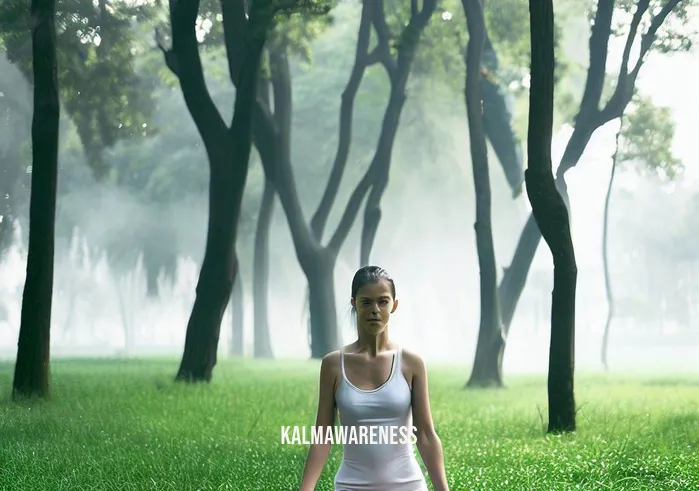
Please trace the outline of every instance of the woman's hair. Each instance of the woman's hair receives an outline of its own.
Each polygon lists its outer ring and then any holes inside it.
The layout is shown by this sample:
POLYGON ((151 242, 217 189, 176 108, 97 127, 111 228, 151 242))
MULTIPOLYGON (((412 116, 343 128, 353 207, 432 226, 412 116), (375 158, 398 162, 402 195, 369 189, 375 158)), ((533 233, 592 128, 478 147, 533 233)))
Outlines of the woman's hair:
POLYGON ((351 297, 355 298, 360 288, 367 284, 375 284, 383 280, 387 281, 391 287, 391 292, 394 299, 396 298, 396 291, 394 281, 385 270, 377 266, 364 266, 356 272, 352 281, 351 290, 351 297))

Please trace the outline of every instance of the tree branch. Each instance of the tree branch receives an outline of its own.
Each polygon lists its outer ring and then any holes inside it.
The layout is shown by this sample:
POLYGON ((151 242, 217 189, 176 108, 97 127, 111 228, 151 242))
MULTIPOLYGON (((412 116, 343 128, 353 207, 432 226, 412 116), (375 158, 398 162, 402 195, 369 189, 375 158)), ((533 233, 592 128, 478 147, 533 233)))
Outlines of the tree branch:
POLYGON ((199 53, 195 27, 200 4, 200 0, 170 0, 170 19, 172 31, 172 50, 165 49, 160 42, 159 47, 164 54, 166 64, 179 79, 186 105, 201 136, 206 149, 209 153, 221 139, 225 137, 227 127, 214 103, 206 86, 201 59, 199 53))
POLYGON ((323 232, 331 209, 336 198, 348 158, 352 136, 352 129, 354 102, 369 61, 368 47, 370 41, 373 9, 371 4, 376 0, 363 0, 363 4, 357 42, 355 60, 349 80, 342 95, 339 128, 339 139, 336 154, 331 173, 321 200, 316 211, 311 220, 311 229, 318 241, 322 241, 323 232))
POLYGON ((357 216, 363 200, 371 187, 373 176, 374 167, 372 164, 355 188, 350 198, 336 230, 328 244, 327 249, 332 254, 336 256, 347 237, 357 216))
MULTIPOLYGON (((279 44, 270 47, 269 51, 274 103, 274 119, 279 122, 275 134, 276 139, 268 142, 275 147, 274 169, 270 180, 274 184, 289 222, 289 226, 301 265, 305 268, 305 254, 312 246, 312 237, 299 200, 291 163, 291 131, 292 97, 291 78, 286 44, 279 44)), ((257 107, 261 109, 258 98, 257 107)), ((266 122, 266 127, 271 124, 266 122)))
POLYGON ((575 119, 576 126, 581 123, 588 124, 598 112, 604 85, 606 65, 608 54, 608 44, 611 33, 611 27, 615 3, 615 0, 599 0, 589 41, 589 64, 587 77, 579 112, 575 119))
POLYGON ((246 15, 246 9, 245 0, 221 0, 220 2, 223 21, 222 20, 225 45, 230 79, 234 86, 237 86, 239 78, 245 39, 248 34, 248 21, 246 15))
POLYGON ((395 60, 390 52, 390 45, 391 37, 390 30, 386 21, 383 0, 374 0, 373 5, 374 9, 373 16, 373 23, 377 34, 378 42, 375 50, 380 61, 384 66, 391 80, 397 68, 395 60))
POLYGON ((622 115, 633 96, 636 81, 647 54, 656 38, 657 32, 674 8, 678 5, 680 0, 668 0, 658 15, 652 18, 650 28, 641 36, 641 45, 638 59, 633 69, 629 72, 628 65, 631 47, 635 39, 642 15, 648 10, 650 0, 639 0, 638 7, 634 15, 625 48, 616 88, 606 105, 599 113, 599 126, 618 118, 622 115))

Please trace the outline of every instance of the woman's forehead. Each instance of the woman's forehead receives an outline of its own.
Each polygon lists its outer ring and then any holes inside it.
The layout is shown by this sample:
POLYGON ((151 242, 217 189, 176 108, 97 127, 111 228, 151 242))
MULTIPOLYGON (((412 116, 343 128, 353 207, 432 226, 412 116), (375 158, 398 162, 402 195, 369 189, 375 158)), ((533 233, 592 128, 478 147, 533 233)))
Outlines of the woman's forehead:
POLYGON ((377 283, 366 284, 361 287, 358 292, 358 296, 361 297, 369 298, 386 296, 391 297, 391 289, 389 284, 384 280, 377 283))

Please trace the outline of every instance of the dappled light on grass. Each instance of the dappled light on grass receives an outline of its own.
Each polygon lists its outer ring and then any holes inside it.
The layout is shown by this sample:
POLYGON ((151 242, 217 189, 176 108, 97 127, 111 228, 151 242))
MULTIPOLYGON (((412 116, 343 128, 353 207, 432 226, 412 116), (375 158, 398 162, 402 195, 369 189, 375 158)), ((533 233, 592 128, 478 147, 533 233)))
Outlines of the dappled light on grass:
MULTIPOLYGON (((55 360, 51 401, 16 404, 0 398, 0 490, 34 490, 285 490, 297 489, 308 447, 280 444, 280 425, 313 425, 317 399, 317 363, 304 361, 287 362, 224 360, 216 367, 213 384, 189 386, 171 382, 178 360, 55 360)), ((544 377, 508 378, 505 390, 463 390, 464 374, 441 369, 431 372, 431 392, 434 417, 444 448, 451 490, 678 490, 699 488, 699 466, 696 455, 699 444, 699 394, 696 377, 646 378, 627 376, 580 376, 577 385, 579 431, 574 435, 546 436, 546 382, 544 377)), ((341 457, 341 447, 334 448, 317 490, 329 491, 341 457)), ((9 391, 13 366, 0 363, 0 390, 9 391)))

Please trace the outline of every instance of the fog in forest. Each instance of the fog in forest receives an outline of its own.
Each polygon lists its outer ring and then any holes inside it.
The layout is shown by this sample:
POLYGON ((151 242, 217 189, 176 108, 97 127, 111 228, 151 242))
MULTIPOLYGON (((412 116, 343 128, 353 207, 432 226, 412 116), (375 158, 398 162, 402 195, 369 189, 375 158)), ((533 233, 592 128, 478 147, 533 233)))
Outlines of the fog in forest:
MULTIPOLYGON (((53 356, 180 354, 203 255, 207 213, 207 161, 178 86, 161 90, 155 117, 160 127, 176 120, 178 133, 164 144, 142 139, 140 143, 119 142, 105 153, 107 161, 116 166, 142 159, 160 163, 177 160, 160 182, 189 190, 182 198, 157 205, 125 187, 94 185, 64 110, 60 157, 56 263, 51 341, 53 356), (158 298, 148 298, 144 266, 135 243, 144 240, 158 253, 176 252, 176 272, 172 278, 161 274, 158 298), (107 243, 118 249, 119 261, 106 260, 107 243)), ((398 342, 418 350, 427 361, 463 364, 464 376, 472 363, 479 323, 479 275, 474 233, 475 205, 463 94, 411 82, 394 151, 389 185, 382 203, 383 214, 371 261, 387 269, 395 280, 400 304, 391 322, 390 335, 398 342)), ((694 88, 699 85, 699 52, 669 58, 654 54, 644 68, 638 84, 660 105, 670 106, 677 129, 673 148, 686 167, 685 176, 672 184, 634 170, 632 163, 621 167, 612 196, 609 229, 610 273, 618 310, 611 329, 609 356, 611 369, 676 370, 699 369, 699 306, 698 257, 678 252, 695 249, 699 207, 699 172, 693 144, 699 121, 699 103, 694 88)), ((307 220, 320 199, 335 153, 340 95, 351 67, 356 24, 337 24, 312 44, 320 53, 311 65, 294 66, 294 173, 307 220), (321 46, 340 36, 347 36, 347 48, 329 68, 321 46)), ((568 175, 575 249, 579 269, 576 314, 576 366, 580 369, 600 370, 600 349, 607 308, 601 259, 603 206, 618 123, 614 121, 596 132, 581 162, 568 175)), ((285 216, 277 198, 271 231, 269 309, 272 345, 276 358, 308 358, 307 307, 304 303, 306 280, 298 263, 285 216)), ((505 373, 546 371, 552 282, 552 256, 542 240, 513 320, 504 360, 505 373)), ((333 233, 350 194, 372 157, 386 99, 385 75, 375 66, 363 83, 355 112, 355 134, 345 177, 326 230, 325 241, 333 233)), ((15 357, 26 256, 27 178, 14 243, 0 265, 0 357, 15 357)), ((500 270, 508 265, 530 208, 525 193, 513 199, 500 165, 491 150, 492 209, 496 255, 500 270)), ((252 268, 255 225, 264 178, 259 160, 253 151, 241 222, 238 249, 245 294, 245 354, 252 353, 252 268)), ((360 211, 337 265, 335 282, 338 316, 345 344, 356 335, 349 311, 350 283, 359 262, 360 211)), ((1 96, 24 100, 31 115, 30 88, 12 65, 1 59, 1 96)), ((31 134, 31 116, 14 133, 0 132, 0 151, 31 134)), ((214 95, 221 112, 228 118, 232 109, 233 91, 226 86, 214 95)), ((553 141, 554 165, 559 160, 571 129, 558 126, 553 141)), ((219 347, 223 356, 228 351, 232 320, 230 307, 224 316, 219 347)), ((568 56, 585 59, 580 44, 568 39, 564 45, 568 56)), ((224 71, 221 59, 207 63, 224 71)))

